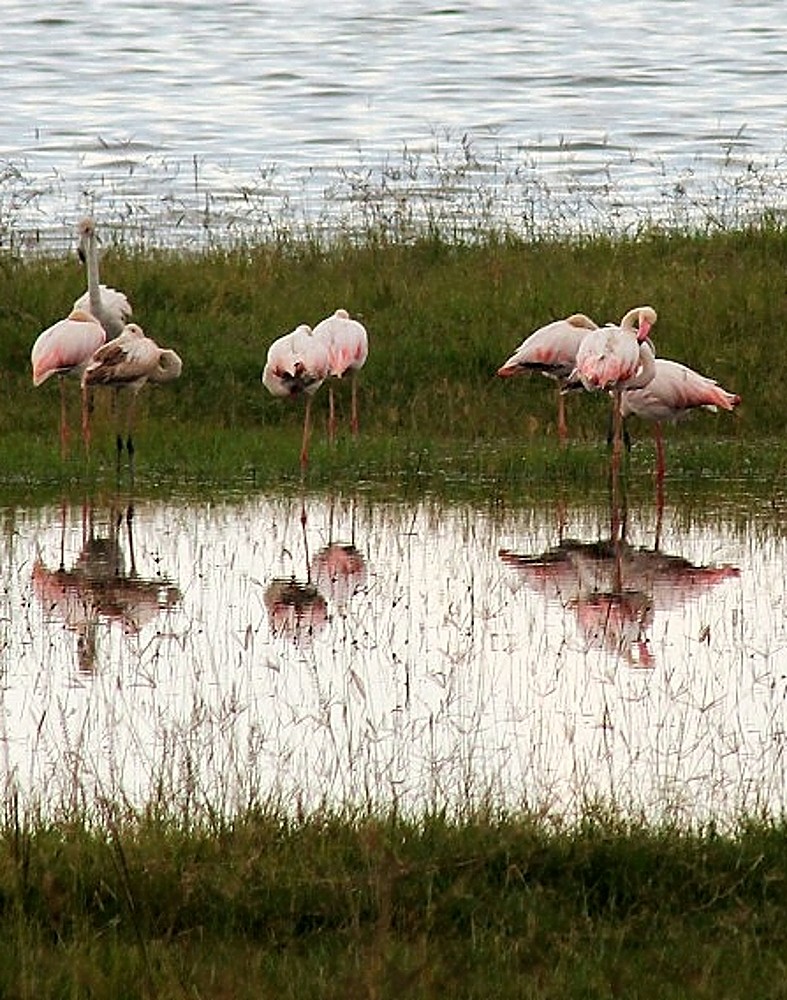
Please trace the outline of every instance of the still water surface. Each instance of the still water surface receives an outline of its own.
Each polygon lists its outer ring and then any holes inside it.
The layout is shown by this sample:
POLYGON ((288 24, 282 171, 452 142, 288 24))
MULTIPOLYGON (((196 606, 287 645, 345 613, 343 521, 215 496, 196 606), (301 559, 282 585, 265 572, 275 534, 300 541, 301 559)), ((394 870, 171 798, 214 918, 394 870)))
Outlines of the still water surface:
POLYGON ((377 9, 358 0, 337 0, 328 7, 305 0, 206 2, 199 0, 118 3, 104 0, 4 0, 0 64, 5 106, 0 121, 0 235, 57 245, 72 238, 74 219, 87 209, 129 233, 181 245, 299 226, 354 226, 376 221, 394 228, 409 210, 470 231, 485 222, 525 227, 628 224, 653 215, 673 220, 785 207, 783 164, 787 137, 783 96, 787 89, 787 23, 777 0, 741 3, 734 0, 587 0, 583 4, 515 3, 510 0, 437 4, 423 0, 396 0, 377 9))
POLYGON ((122 499, 4 512, 2 565, 0 743, 4 785, 50 808, 121 795, 138 804, 162 794, 193 807, 232 810, 250 801, 281 798, 289 807, 399 802, 404 809, 431 804, 456 808, 485 800, 570 814, 597 796, 626 810, 693 820, 733 817, 743 809, 786 808, 785 707, 787 696, 787 539, 752 521, 742 526, 713 517, 680 527, 667 510, 657 553, 651 512, 634 513, 617 564, 608 547, 607 513, 601 509, 486 511, 429 500, 410 505, 311 496, 304 529, 297 498, 257 497, 233 503, 129 503, 122 499))

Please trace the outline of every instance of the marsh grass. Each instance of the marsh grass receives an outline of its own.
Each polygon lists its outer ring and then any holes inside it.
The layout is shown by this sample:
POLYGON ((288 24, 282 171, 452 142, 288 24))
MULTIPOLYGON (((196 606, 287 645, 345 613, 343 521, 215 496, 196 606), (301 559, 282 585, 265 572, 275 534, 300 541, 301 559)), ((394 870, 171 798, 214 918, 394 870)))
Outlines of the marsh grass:
MULTIPOLYGON (((260 375, 269 342, 303 321, 315 322, 341 304, 363 319, 370 331, 371 355, 361 377, 362 440, 352 448, 345 438, 325 464, 362 480, 392 453, 419 453, 422 472, 433 472, 447 451, 455 468, 463 452, 467 473, 499 475, 497 455, 516 453, 543 467, 546 444, 565 478, 587 467, 587 451, 607 436, 608 404, 602 397, 576 396, 567 400, 573 447, 557 452, 554 384, 538 376, 502 381, 493 372, 528 332, 557 316, 582 309, 602 322, 619 318, 630 305, 649 301, 660 311, 654 337, 659 353, 693 365, 743 396, 736 414, 698 415, 668 433, 673 464, 693 462, 702 452, 695 442, 709 440, 748 445, 769 468, 784 469, 781 441, 787 424, 782 388, 787 310, 783 276, 787 267, 787 234, 779 227, 764 225, 745 231, 698 238, 651 232, 634 241, 595 240, 529 244, 500 237, 479 245, 451 245, 427 236, 407 246, 381 240, 361 247, 346 243, 327 249, 309 242, 193 256, 109 251, 102 262, 103 279, 129 292, 140 324, 157 340, 178 350, 185 359, 185 373, 177 383, 142 393, 138 469, 143 477, 161 470, 213 482, 294 469, 303 406, 274 400, 261 387, 260 375)), ((59 475, 56 436, 59 397, 54 384, 32 389, 28 353, 37 333, 65 313, 84 285, 77 260, 28 261, 0 259, 0 295, 6 306, 0 319, 2 460, 4 477, 59 475)), ((108 400, 99 400, 94 465, 113 466, 113 435, 108 400)), ((324 453, 324 392, 317 402, 316 454, 324 453)), ((650 449, 650 428, 632 425, 639 455, 650 449)), ((338 386, 340 416, 345 419, 350 386, 338 386)), ((72 384, 72 412, 76 429, 78 394, 72 384)), ((84 469, 76 449, 69 468, 84 469)))
POLYGON ((785 978, 787 840, 782 824, 751 823, 730 834, 647 828, 592 809, 576 826, 564 827, 538 817, 480 813, 454 818, 434 813, 409 821, 395 815, 318 814, 295 821, 274 809, 253 809, 232 819, 191 826, 165 812, 127 815, 108 805, 102 822, 92 826, 78 821, 54 827, 8 814, 0 841, 0 921, 0 990, 4 996, 138 997, 223 996, 240 997, 648 997, 779 995, 785 978))

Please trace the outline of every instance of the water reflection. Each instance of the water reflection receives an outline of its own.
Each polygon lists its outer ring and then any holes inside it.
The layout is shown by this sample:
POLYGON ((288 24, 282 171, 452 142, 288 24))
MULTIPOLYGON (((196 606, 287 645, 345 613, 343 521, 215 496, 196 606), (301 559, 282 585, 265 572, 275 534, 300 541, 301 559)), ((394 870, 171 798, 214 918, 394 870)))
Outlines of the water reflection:
POLYGON ((100 623, 119 626, 125 635, 136 635, 163 610, 175 607, 181 598, 180 590, 167 577, 143 578, 137 573, 134 545, 134 505, 130 502, 124 505, 111 504, 102 519, 91 502, 86 502, 81 511, 82 540, 80 549, 70 568, 66 568, 67 507, 61 506, 60 562, 57 569, 48 569, 39 553, 34 562, 32 576, 33 591, 41 604, 47 621, 59 621, 77 637, 77 663, 80 671, 91 672, 97 668, 100 623), (121 539, 125 532, 125 554, 121 539))
POLYGON ((297 643, 309 643, 325 626, 328 620, 328 606, 324 597, 315 586, 308 582, 299 581, 293 577, 288 579, 273 579, 265 590, 264 601, 268 612, 270 628, 275 636, 288 638, 297 643))
POLYGON ((702 592, 740 574, 739 568, 729 565, 699 566, 681 556, 634 546, 620 538, 586 543, 569 539, 546 551, 536 554, 521 554, 505 549, 500 550, 499 556, 529 587, 574 616, 586 640, 587 648, 603 649, 633 666, 654 667, 655 659, 649 644, 649 631, 653 625, 656 611, 675 611, 702 592))
MULTIPOLYGON (((302 501, 300 546, 303 552, 304 579, 294 574, 288 577, 274 576, 266 587, 264 601, 272 634, 302 645, 310 644, 329 622, 329 602, 339 614, 345 613, 349 602, 365 585, 367 577, 366 559, 355 543, 356 504, 351 505, 351 542, 327 541, 310 560, 309 552, 308 517, 305 500, 302 501)), ((331 501, 328 524, 328 537, 333 539, 335 530, 335 498, 331 501)), ((285 554, 295 561, 291 550, 285 549, 285 554)))
POLYGON ((663 510, 663 551, 652 548, 654 512, 650 505, 628 511, 626 539, 610 542, 608 507, 566 503, 557 526, 551 506, 477 507, 424 498, 409 504, 311 495, 306 524, 300 496, 253 496, 237 502, 95 502, 93 506, 4 510, 0 578, 0 782, 32 797, 111 794, 142 804, 161 788, 223 812, 271 797, 308 808, 326 805, 464 806, 480 800, 570 813, 595 796, 635 811, 700 819, 733 814, 743 805, 787 806, 787 756, 784 751, 787 539, 774 525, 726 520, 703 505, 696 519, 663 510))

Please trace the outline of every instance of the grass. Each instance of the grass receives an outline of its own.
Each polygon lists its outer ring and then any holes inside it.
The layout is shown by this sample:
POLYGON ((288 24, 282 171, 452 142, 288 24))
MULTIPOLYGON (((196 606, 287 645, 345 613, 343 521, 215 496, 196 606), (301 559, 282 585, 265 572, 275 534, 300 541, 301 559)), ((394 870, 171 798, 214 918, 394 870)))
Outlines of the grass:
MULTIPOLYGON (((787 837, 778 817, 743 823, 733 832, 679 830, 626 823, 590 808, 585 819, 570 827, 532 816, 440 816, 296 815, 275 806, 195 822, 173 803, 139 814, 97 802, 95 815, 23 816, 9 797, 0 836, 0 996, 19 997, 643 997, 776 997, 785 994, 787 837)), ((101 262, 104 281, 128 291, 144 329, 185 358, 180 382, 146 392, 141 407, 136 488, 149 495, 300 488, 297 461, 302 409, 267 397, 258 379, 270 341, 303 320, 313 322, 342 305, 365 319, 372 350, 362 377, 362 437, 327 447, 320 409, 308 485, 406 497, 433 492, 476 503, 521 505, 558 492, 572 503, 606 489, 607 402, 597 397, 569 399, 570 446, 557 448, 553 386, 542 378, 496 381, 494 371, 528 332, 555 317, 581 309, 604 322, 645 301, 660 311, 654 337, 660 354, 683 360, 741 394, 744 403, 734 415, 699 415, 670 432, 668 493, 689 519, 726 504, 740 519, 751 517, 751 492, 758 496, 757 516, 783 523, 787 417, 784 398, 787 232, 767 224, 710 236, 644 232, 635 240, 524 242, 499 236, 467 246, 424 235, 407 245, 380 238, 363 244, 280 243, 198 255, 112 249, 101 262)), ((29 350, 38 332, 62 315, 83 288, 83 272, 74 259, 27 260, 0 257, 0 496, 8 507, 104 488, 116 475, 108 400, 99 400, 92 462, 58 457, 56 387, 30 383, 29 350)), ((641 426, 630 460, 630 490, 649 497, 652 448, 641 426)))
MULTIPOLYGON (((534 475, 546 463, 544 448, 556 448, 554 387, 535 375, 510 382, 494 379, 494 371, 528 332, 555 317, 580 309, 603 321, 619 318, 630 305, 649 302, 660 311, 654 337, 659 352, 694 366, 742 395, 743 404, 735 415, 696 416, 669 434, 676 461, 689 462, 696 441, 722 441, 734 457, 738 445, 778 476, 785 469, 781 442, 787 426, 781 379, 787 347, 779 333, 787 321, 783 276, 787 262, 787 234, 780 226, 766 225, 707 237, 649 233, 634 241, 604 240, 530 243, 499 237, 478 245, 450 245, 428 235, 407 246, 380 239, 365 245, 282 244, 189 256, 172 253, 109 250, 102 262, 102 278, 129 293, 139 322, 161 343, 177 348, 185 360, 184 376, 175 384, 144 392, 138 438, 140 482, 170 477, 220 485, 294 475, 303 408, 268 397, 259 381, 268 343, 303 320, 314 322, 341 304, 363 318, 370 332, 371 355, 362 375, 362 422, 365 444, 331 454, 323 445, 325 401, 319 396, 314 465, 327 473, 366 479, 387 465, 395 470, 402 454, 418 453, 421 472, 437 473, 446 460, 484 478, 507 478, 517 458, 533 457, 534 475)), ((101 401, 92 473, 77 456, 61 468, 57 452, 58 392, 51 382, 35 391, 29 377, 29 350, 38 332, 63 315, 84 286, 83 272, 76 259, 26 260, 0 257, 0 296, 6 307, 0 317, 0 455, 5 483, 79 479, 114 469, 113 438, 107 401, 101 401)), ((570 398, 567 405, 575 445, 559 456, 561 477, 584 476, 589 454, 607 434, 607 404, 601 397, 570 398)), ((76 421, 77 392, 72 384, 72 414, 76 421)), ((647 440, 650 431, 640 426, 633 435, 647 440)), ((643 443, 638 449, 650 462, 651 447, 643 443)), ((347 407, 347 391, 339 393, 340 407, 347 407)), ((714 453, 725 473, 722 448, 714 453)))
POLYGON ((274 811, 251 810, 231 821, 190 828, 161 815, 125 816, 108 806, 102 825, 28 826, 9 815, 0 838, 0 994, 17 997, 67 996, 386 997, 602 997, 653 998, 781 996, 786 972, 787 839, 783 826, 757 822, 728 835, 645 828, 593 813, 572 829, 552 826, 542 818, 476 814, 458 819, 432 814, 410 822, 395 816, 316 815, 296 821, 274 811))

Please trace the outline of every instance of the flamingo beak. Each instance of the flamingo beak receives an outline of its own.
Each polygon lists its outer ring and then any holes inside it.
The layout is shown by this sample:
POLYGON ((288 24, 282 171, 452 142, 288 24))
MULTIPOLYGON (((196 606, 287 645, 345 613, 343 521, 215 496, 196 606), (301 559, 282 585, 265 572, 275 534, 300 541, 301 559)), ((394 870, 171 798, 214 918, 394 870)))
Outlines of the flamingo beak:
POLYGON ((637 340, 641 343, 648 339, 649 333, 653 323, 643 317, 639 324, 637 336, 637 340))

